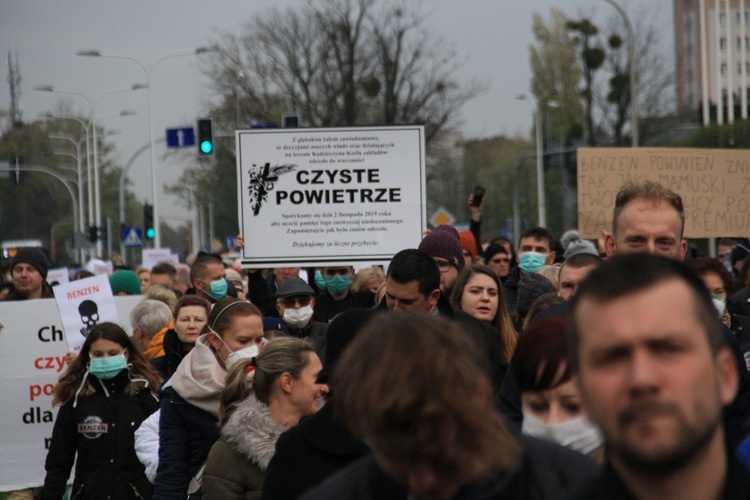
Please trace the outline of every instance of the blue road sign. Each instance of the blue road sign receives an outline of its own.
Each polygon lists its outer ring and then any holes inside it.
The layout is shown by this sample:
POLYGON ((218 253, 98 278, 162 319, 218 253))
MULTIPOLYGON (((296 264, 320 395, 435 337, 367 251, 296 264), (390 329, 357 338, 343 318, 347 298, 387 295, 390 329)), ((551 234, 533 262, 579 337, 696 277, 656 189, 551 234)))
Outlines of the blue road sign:
POLYGON ((193 127, 182 128, 166 129, 166 137, 167 147, 172 148, 177 148, 193 146, 195 145, 195 135, 193 127))
POLYGON ((143 247, 142 238, 142 228, 126 227, 123 230, 122 238, 125 247, 131 248, 136 247, 143 247))

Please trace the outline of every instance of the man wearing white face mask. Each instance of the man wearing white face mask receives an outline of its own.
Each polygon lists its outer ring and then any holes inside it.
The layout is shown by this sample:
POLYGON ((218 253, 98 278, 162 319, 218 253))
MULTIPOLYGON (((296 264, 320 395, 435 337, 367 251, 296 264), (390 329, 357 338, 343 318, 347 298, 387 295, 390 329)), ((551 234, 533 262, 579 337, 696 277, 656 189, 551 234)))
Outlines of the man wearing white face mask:
POLYGON ((555 253, 553 249, 553 239, 551 234, 547 229, 540 227, 535 227, 522 234, 519 240, 517 255, 518 266, 512 268, 504 284, 504 292, 509 313, 513 314, 516 310, 518 287, 520 281, 524 274, 537 273, 542 266, 553 263, 555 259, 555 253))
POLYGON ((324 354, 325 336, 328 324, 313 320, 313 309, 315 305, 314 291, 305 281, 297 277, 288 279, 278 287, 275 295, 277 311, 292 336, 303 338, 309 338, 313 344, 317 355, 323 360, 324 354))

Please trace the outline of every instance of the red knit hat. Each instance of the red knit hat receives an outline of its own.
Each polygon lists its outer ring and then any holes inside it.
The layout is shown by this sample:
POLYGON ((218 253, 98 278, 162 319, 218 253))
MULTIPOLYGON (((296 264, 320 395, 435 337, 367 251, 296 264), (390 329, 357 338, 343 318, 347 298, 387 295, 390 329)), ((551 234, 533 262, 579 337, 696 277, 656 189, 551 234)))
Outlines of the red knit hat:
POLYGON ((477 243, 473 234, 471 231, 460 231, 459 235, 462 248, 470 253, 472 258, 472 262, 476 261, 478 256, 477 243))

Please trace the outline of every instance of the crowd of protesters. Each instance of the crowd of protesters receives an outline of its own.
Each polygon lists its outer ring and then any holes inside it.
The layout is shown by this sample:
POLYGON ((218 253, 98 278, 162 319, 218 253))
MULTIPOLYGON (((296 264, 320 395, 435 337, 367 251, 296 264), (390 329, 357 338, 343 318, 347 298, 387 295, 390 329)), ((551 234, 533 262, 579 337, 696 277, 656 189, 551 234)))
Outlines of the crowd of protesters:
MULTIPOLYGON (((70 357, 53 395, 58 411, 41 487, 9 493, 7 498, 62 498, 68 486, 71 498, 474 499, 509 498, 750 498, 750 240, 721 238, 718 258, 693 255, 683 237, 685 213, 680 196, 655 182, 627 183, 616 196, 613 227, 601 240, 587 240, 571 229, 557 238, 544 227, 532 227, 519 236, 516 245, 508 238, 481 239, 482 202, 468 198, 471 222, 467 232, 441 225, 426 233, 418 247, 400 250, 386 266, 246 269, 215 254, 201 253, 177 267, 163 261, 149 269, 117 265, 108 278, 114 295, 140 295, 143 300, 130 312, 131 336, 110 322, 92 328, 79 355, 70 357)), ((54 287, 47 283, 48 260, 38 248, 21 248, 3 268, 5 301, 54 298, 54 287)), ((76 267, 70 279, 85 279, 94 273, 76 267)))

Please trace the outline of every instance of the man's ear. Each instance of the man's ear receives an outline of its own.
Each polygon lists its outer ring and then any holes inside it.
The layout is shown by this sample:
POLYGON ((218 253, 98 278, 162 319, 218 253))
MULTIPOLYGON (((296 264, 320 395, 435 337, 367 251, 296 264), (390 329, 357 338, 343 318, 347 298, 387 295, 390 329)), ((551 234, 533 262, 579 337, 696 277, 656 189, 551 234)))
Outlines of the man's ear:
POLYGON ((688 248, 688 244, 686 240, 682 239, 680 243, 680 249, 679 253, 680 259, 681 262, 685 260, 687 253, 688 248))
POLYGON ((728 348, 721 348, 715 355, 715 360, 719 386, 718 389, 722 406, 728 406, 734 399, 737 392, 739 383, 738 374, 735 358, 728 348))
POLYGON ((545 260, 545 264, 549 265, 554 263, 556 255, 556 253, 555 251, 551 251, 545 260))
POLYGON ((441 293, 440 289, 434 289, 430 294, 428 298, 428 301, 431 306, 431 307, 435 305, 439 299, 441 293))
POLYGON ((614 237, 612 233, 604 230, 602 232, 604 235, 604 240, 605 252, 607 256, 613 256, 616 251, 616 245, 614 237))

